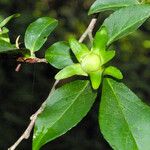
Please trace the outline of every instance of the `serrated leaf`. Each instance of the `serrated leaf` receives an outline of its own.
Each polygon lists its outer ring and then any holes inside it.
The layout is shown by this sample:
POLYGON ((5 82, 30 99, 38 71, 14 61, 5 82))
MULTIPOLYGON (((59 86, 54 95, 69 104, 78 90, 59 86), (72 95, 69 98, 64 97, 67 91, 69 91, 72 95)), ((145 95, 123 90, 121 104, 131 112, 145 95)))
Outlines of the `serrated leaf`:
POLYGON ((150 147, 150 141, 149 143, 150 135, 150 107, 145 104, 127 87, 122 83, 117 82, 111 79, 105 79, 103 85, 102 95, 100 107, 100 115, 99 120, 101 131, 103 134, 105 139, 107 140, 114 150, 148 150, 150 147))
POLYGON ((36 120, 33 138, 33 150, 39 150, 41 146, 42 146, 48 142, 51 141, 64 134, 73 127, 77 125, 83 118, 88 112, 91 108, 95 100, 96 96, 96 94, 92 89, 89 83, 89 81, 81 81, 80 80, 67 84, 62 87, 58 89, 50 96, 48 98, 46 102, 46 107, 44 111, 39 116, 37 120, 36 120))
POLYGON ((102 26, 104 26, 106 27, 108 32, 109 38, 107 45, 110 45, 112 42, 117 40, 127 35, 136 30, 144 23, 146 19, 150 17, 150 5, 134 5, 136 6, 131 6, 124 8, 121 9, 115 12, 107 18, 104 22, 102 26))
POLYGON ((74 64, 69 66, 68 66, 64 68, 57 73, 55 77, 56 80, 59 80, 71 77, 71 76, 78 75, 87 76, 89 75, 85 72, 83 70, 80 64, 74 64))
POLYGON ((33 51, 38 51, 43 45, 46 42, 47 38, 50 34, 56 27, 58 23, 59 22, 55 19, 48 17, 44 17, 37 19, 37 20, 29 25, 26 31, 25 36, 25 45, 27 49, 30 49, 28 50, 35 52, 33 51))
POLYGON ((12 19, 20 16, 20 14, 14 14, 10 16, 5 19, 1 22, 0 23, 0 28, 2 28, 4 26, 12 19))
POLYGON ((113 66, 110 66, 106 68, 103 73, 104 75, 108 75, 118 79, 123 79, 123 76, 120 70, 117 68, 113 66))
POLYGON ((74 38, 70 38, 69 41, 70 46, 74 54, 79 62, 81 62, 83 57, 89 53, 90 52, 86 45, 82 43, 80 43, 74 38))
POLYGON ((7 42, 3 40, 0 40, 0 53, 11 51, 13 51, 17 49, 14 44, 13 46, 12 44, 7 42))
POLYGON ((120 8, 125 7, 132 5, 139 4, 138 0, 96 0, 91 7, 88 14, 90 15, 96 13, 97 13, 108 10, 115 10, 120 8))
POLYGON ((62 41, 63 42, 58 42, 54 44, 50 47, 47 50, 45 54, 45 57, 48 62, 53 66, 56 68, 61 69, 65 67, 73 64, 73 60, 71 58, 69 43, 68 45, 67 43, 62 41))

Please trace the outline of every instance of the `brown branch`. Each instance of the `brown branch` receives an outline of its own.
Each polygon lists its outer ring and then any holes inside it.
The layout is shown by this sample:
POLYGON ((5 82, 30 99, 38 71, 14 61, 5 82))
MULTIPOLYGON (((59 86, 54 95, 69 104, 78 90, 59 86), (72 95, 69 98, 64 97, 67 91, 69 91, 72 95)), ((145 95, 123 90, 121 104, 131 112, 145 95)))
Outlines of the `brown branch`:
POLYGON ((39 63, 48 63, 46 59, 42 58, 36 58, 38 57, 34 58, 28 58, 20 57, 17 59, 17 63, 18 61, 19 63, 16 68, 15 71, 18 72, 19 72, 21 67, 21 63, 32 63, 30 64, 39 63))
POLYGON ((32 58, 28 58, 20 57, 16 60, 19 62, 26 63, 32 63, 30 64, 35 63, 48 63, 46 59, 44 58, 36 58, 38 57, 32 58))
MULTIPOLYGON (((9 148, 7 149, 10 150, 15 150, 17 146, 21 143, 22 140, 27 139, 29 138, 32 130, 34 126, 36 120, 39 114, 41 114, 45 107, 46 103, 46 101, 44 102, 43 103, 37 111, 37 112, 30 117, 30 121, 31 120, 28 126, 25 131, 17 141, 9 148)), ((86 38, 89 34, 91 38, 92 34, 92 33, 96 23, 97 19, 95 18, 93 18, 90 23, 88 27, 79 40, 79 42, 83 42, 85 38, 86 38)), ((46 63, 48 62, 44 59, 34 58, 35 59, 31 59, 21 60, 20 58, 19 62, 35 63, 39 63, 43 62, 46 63)), ((56 80, 50 92, 49 97, 55 90, 56 85, 59 83, 59 80, 56 80)))

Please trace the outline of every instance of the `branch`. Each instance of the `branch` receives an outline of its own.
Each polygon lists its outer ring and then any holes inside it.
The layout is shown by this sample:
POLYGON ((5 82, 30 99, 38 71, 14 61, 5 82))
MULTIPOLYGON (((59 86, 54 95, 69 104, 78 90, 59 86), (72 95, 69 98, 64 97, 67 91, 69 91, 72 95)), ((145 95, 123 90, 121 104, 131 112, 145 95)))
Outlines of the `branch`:
POLYGON ((35 63, 48 63, 46 59, 44 58, 36 58, 38 57, 32 58, 28 58, 20 57, 16 60, 19 62, 26 63, 32 63, 30 64, 35 63))
POLYGON ((48 63, 46 59, 44 58, 36 58, 38 57, 32 58, 28 58, 20 57, 17 59, 17 63, 18 61, 19 63, 16 68, 15 71, 18 72, 19 72, 21 67, 21 63, 32 63, 30 64, 39 63, 48 63))
POLYGON ((97 21, 97 17, 96 17, 92 19, 87 29, 86 30, 82 35, 79 40, 80 43, 82 43, 87 36, 88 34, 90 41, 93 41, 93 38, 92 33, 94 28, 97 21))
MULTIPOLYGON (((29 138, 32 130, 34 126, 36 120, 39 114, 41 114, 45 107, 46 103, 46 101, 44 101, 40 107, 30 118, 31 121, 30 122, 28 126, 24 132, 21 136, 14 144, 15 145, 13 145, 9 148, 7 149, 10 150, 15 150, 17 146, 21 143, 22 140, 27 139, 29 138)), ((55 88, 59 81, 57 80, 56 80, 49 94, 50 96, 55 90, 55 88)))
MULTIPOLYGON (((46 102, 47 101, 43 102, 39 109, 38 109, 36 113, 33 114, 30 118, 31 121, 30 122, 28 126, 24 132, 18 140, 9 148, 7 149, 10 150, 15 150, 17 146, 21 143, 22 140, 27 139, 29 138, 32 130, 34 126, 36 120, 39 114, 41 114, 45 107, 46 103, 46 102)), ((81 42, 82 43, 87 36, 90 35, 91 38, 92 34, 92 33, 96 23, 97 19, 95 18, 93 18, 90 23, 88 27, 79 40, 79 42, 81 42)), ((42 59, 36 58, 36 62, 32 60, 33 61, 29 60, 31 61, 27 60, 22 62, 32 63, 30 62, 34 63, 38 63, 42 62, 46 63, 48 62, 44 59, 42 59)), ((49 97, 55 90, 56 86, 59 82, 59 80, 56 80, 49 94, 49 97)), ((20 60, 19 60, 20 62, 22 61, 20 60)))

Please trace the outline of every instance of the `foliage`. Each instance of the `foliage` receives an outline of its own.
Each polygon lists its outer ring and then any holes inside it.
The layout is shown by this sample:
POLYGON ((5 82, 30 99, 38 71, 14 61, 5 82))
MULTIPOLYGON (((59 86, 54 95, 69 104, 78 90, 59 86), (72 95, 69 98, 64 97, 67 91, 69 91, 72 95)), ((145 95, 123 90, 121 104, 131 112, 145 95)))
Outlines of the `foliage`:
MULTIPOLYGON (((119 1, 108 1, 107 4, 101 4, 100 1, 96 1, 91 8, 89 14, 97 13, 101 11, 112 9, 116 11, 106 19, 95 35, 91 48, 84 44, 79 43, 75 38, 69 38, 69 44, 65 42, 58 42, 53 44, 45 53, 45 57, 50 64, 59 69, 63 69, 54 77, 58 80, 70 77, 74 75, 78 75, 89 76, 91 81, 92 89, 88 81, 81 81, 81 80, 66 84, 53 92, 46 100, 46 108, 39 116, 36 122, 33 137, 33 150, 38 150, 41 146, 65 133, 77 124, 87 113, 90 109, 96 97, 97 90, 104 78, 102 86, 102 91, 99 120, 101 130, 105 138, 110 144, 114 150, 120 149, 125 150, 131 148, 137 150, 146 150, 150 146, 148 140, 150 138, 149 129, 149 121, 148 117, 150 108, 142 102, 124 84, 109 78, 111 78, 107 76, 111 76, 115 78, 122 79, 123 77, 121 72, 116 67, 110 66, 107 64, 115 55, 115 50, 108 50, 109 46, 115 41, 125 36, 138 29, 150 15, 150 4, 140 4, 136 1, 132 0, 125 4, 121 3, 117 6, 113 3, 119 1), (112 113, 112 108, 115 111, 112 113), (133 19, 130 17, 134 15, 133 19), (142 136, 142 143, 140 139, 142 136), (134 120, 134 116, 137 116, 134 120), (72 53, 70 50, 71 47, 72 53)), ((57 25, 57 21, 55 19, 47 17, 43 17, 31 24, 29 26, 26 31, 25 38, 25 46, 30 52, 29 58, 36 58, 35 51, 38 51, 46 41, 48 36, 57 25)), ((9 36, 7 36, 3 26, 1 33, 2 33, 0 44, 0 49, 2 53, 17 48, 10 43, 9 36)))
POLYGON ((150 124, 150 117, 149 119, 150 111, 150 107, 145 104, 131 91, 123 83, 119 83, 113 80, 109 79, 105 79, 103 86, 102 97, 100 107, 100 111, 99 122, 101 130, 105 137, 112 147, 113 149, 117 149, 128 150, 126 149, 140 150, 144 149, 145 150, 149 147, 149 140, 150 130, 149 132, 150 124))
POLYGON ((93 91, 88 81, 76 81, 71 83, 70 83, 63 86, 54 92, 53 94, 49 96, 46 102, 46 107, 42 114, 41 114, 37 120, 37 124, 36 122, 34 133, 35 132, 33 139, 33 150, 36 150, 49 141, 50 141, 60 136, 76 125, 87 113, 90 109, 91 108, 96 97, 96 92, 93 91), (60 124, 62 125, 64 126, 60 126, 60 124))
POLYGON ((106 0, 108 1, 102 0, 96 0, 91 7, 89 11, 89 14, 99 13, 100 12, 108 10, 115 10, 120 8, 129 6, 138 4, 140 3, 136 0, 125 0, 127 1, 121 0, 112 0, 114 1, 110 0, 106 0))
POLYGON ((25 36, 25 47, 33 53, 36 51, 37 51, 42 47, 45 42, 46 42, 47 38, 52 31, 54 30, 57 25, 57 20, 56 20, 52 18, 46 17, 42 17, 44 18, 40 18, 31 24, 29 26, 26 31, 25 36))

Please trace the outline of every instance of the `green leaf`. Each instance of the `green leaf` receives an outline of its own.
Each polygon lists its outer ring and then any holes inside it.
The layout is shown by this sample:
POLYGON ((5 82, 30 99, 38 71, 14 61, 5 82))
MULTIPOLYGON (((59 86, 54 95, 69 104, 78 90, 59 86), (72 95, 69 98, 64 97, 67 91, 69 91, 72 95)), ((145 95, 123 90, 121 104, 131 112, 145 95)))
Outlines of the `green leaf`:
POLYGON ((11 51, 13 51, 17 49, 14 44, 13 46, 12 44, 0 39, 0 53, 11 51))
POLYGON ((71 77, 72 76, 77 75, 88 76, 88 74, 84 72, 80 64, 75 64, 68 66, 63 69, 56 74, 55 79, 58 80, 59 80, 71 77))
POLYGON ((6 42, 10 43, 9 35, 6 33, 7 34, 0 35, 0 40, 6 41, 6 42))
POLYGON ((100 51, 100 56, 102 63, 102 65, 105 64, 114 58, 116 52, 114 50, 110 50, 108 51, 100 51))
POLYGON ((95 100, 96 96, 96 92, 93 91, 88 81, 78 81, 80 80, 67 84, 53 92, 54 93, 50 96, 49 96, 46 102, 46 107, 44 111, 39 116, 37 120, 36 120, 33 138, 33 150, 39 150, 41 146, 42 146, 48 142, 51 141, 64 134, 69 130, 75 126, 81 121, 83 117, 85 117, 88 112, 91 108, 95 100))
POLYGON ((0 33, 0 40, 3 40, 9 43, 10 43, 10 39, 8 34, 9 30, 7 28, 3 27, 1 32, 0 33))
POLYGON ((52 45, 52 46, 48 48, 45 54, 45 57, 48 62, 53 66, 56 68, 61 69, 65 67, 73 64, 73 62, 71 58, 70 49, 69 45, 65 42, 58 42, 52 45))
POLYGON ((1 23, 4 19, 3 16, 0 15, 0 21, 1 23))
POLYGON ((110 45, 112 42, 117 40, 127 35, 136 30, 144 23, 146 19, 150 17, 150 5, 134 5, 136 6, 131 6, 124 8, 121 9, 115 12, 107 18, 104 22, 102 26, 104 26, 106 27, 108 32, 109 38, 107 45, 110 45))
POLYGON ((115 78, 119 79, 123 79, 123 76, 120 70, 117 68, 113 66, 110 66, 106 68, 103 73, 105 75, 109 75, 115 78))
POLYGON ((20 16, 20 14, 14 14, 10 16, 5 19, 1 22, 0 23, 0 28, 2 28, 4 26, 12 19, 20 16))
POLYGON ((3 31, 0 31, 0 35, 4 34, 9 32, 9 29, 5 27, 4 26, 1 30, 3 31))
POLYGON ((102 79, 102 70, 101 70, 94 72, 90 73, 90 78, 92 85, 93 89, 96 89, 94 90, 98 89, 101 83, 102 79))
POLYGON ((106 68, 103 73, 104 75, 108 75, 118 79, 123 79, 123 76, 120 70, 117 68, 113 66, 110 66, 106 68))
POLYGON ((91 7, 88 14, 90 15, 96 13, 97 13, 108 10, 114 10, 124 7, 131 6, 129 5, 139 4, 138 0, 96 0, 91 7))
POLYGON ((26 48, 33 52, 36 51, 38 51, 43 45, 46 41, 51 32, 55 29, 58 23, 58 21, 52 18, 48 17, 44 17, 37 19, 37 20, 29 25, 26 31, 25 36, 25 44, 26 48))
POLYGON ((95 50, 97 54, 101 53, 99 52, 106 49, 106 47, 108 40, 108 35, 107 31, 105 27, 102 27, 98 32, 97 30, 95 37, 94 36, 93 47, 93 53, 95 50))
POLYGON ((105 139, 107 140, 114 150, 148 150, 150 146, 150 140, 149 142, 150 136, 150 107, 145 104, 127 87, 122 83, 117 82, 111 79, 105 79, 103 84, 102 97, 100 107, 100 114, 99 119, 100 127, 105 139))
POLYGON ((70 38, 69 41, 70 46, 74 54, 80 63, 82 60, 82 58, 90 52, 86 45, 78 42, 75 38, 70 38))

